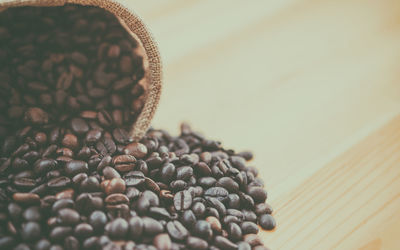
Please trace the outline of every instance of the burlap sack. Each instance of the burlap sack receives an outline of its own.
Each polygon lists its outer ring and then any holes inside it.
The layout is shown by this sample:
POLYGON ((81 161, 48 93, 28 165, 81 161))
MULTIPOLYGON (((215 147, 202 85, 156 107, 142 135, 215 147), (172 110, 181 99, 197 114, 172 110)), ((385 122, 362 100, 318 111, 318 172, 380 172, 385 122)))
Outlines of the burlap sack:
POLYGON ((144 106, 136 121, 132 126, 130 133, 131 137, 135 140, 140 140, 147 130, 156 110, 160 97, 162 84, 161 73, 161 62, 159 52, 155 42, 148 30, 140 18, 131 10, 114 1, 108 0, 0 0, 0 11, 10 7, 33 6, 39 6, 43 7, 48 6, 61 6, 67 4, 74 4, 99 7, 104 9, 115 15, 119 20, 121 24, 139 44, 139 48, 143 53, 145 73, 144 82, 143 83, 148 90, 145 99, 144 106))

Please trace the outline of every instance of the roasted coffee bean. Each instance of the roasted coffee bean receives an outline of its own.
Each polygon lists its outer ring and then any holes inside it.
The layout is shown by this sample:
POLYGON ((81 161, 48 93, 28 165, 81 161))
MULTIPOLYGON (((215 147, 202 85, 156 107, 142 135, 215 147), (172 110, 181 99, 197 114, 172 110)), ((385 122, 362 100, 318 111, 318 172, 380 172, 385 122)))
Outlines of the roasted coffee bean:
POLYGON ((136 159, 135 157, 131 155, 126 154, 124 155, 120 155, 113 158, 112 162, 116 170, 120 171, 121 172, 127 172, 132 171, 135 167, 136 159))
MULTIPOLYGON (((105 178, 108 179, 119 178, 121 177, 119 173, 114 168, 107 166, 102 170, 102 171, 105 178)), ((125 182, 127 182, 126 179, 125 182)))
POLYGON ((144 174, 140 171, 133 171, 126 173, 124 176, 125 182, 128 187, 141 185, 142 184, 145 182, 145 178, 144 174))
POLYGON ((68 148, 72 149, 76 149, 79 145, 78 138, 73 134, 66 134, 62 140, 62 145, 68 148))
POLYGON ((68 236, 72 234, 73 230, 72 231, 72 227, 58 226, 52 229, 49 236, 51 241, 60 241, 64 239, 68 236))
POLYGON ((212 197, 206 197, 206 199, 209 205, 217 210, 220 216, 224 216, 226 213, 226 208, 224 204, 216 198, 212 197))
POLYGON ((156 193, 159 193, 161 189, 160 188, 158 184, 151 179, 152 178, 145 177, 145 184, 148 189, 156 193))
POLYGON ((154 236, 153 245, 158 249, 163 250, 167 250, 171 249, 171 247, 172 243, 170 238, 169 235, 164 233, 165 234, 158 234, 155 238, 154 236))
POLYGON ((174 165, 170 163, 168 163, 162 167, 161 172, 161 177, 163 182, 167 183, 171 181, 175 174, 175 169, 176 169, 174 165))
POLYGON ((269 204, 265 203, 260 203, 255 206, 255 213, 260 216, 260 215, 265 214, 271 214, 273 211, 272 207, 269 204))
POLYGON ((217 217, 212 216, 210 216, 206 218, 206 221, 210 224, 213 231, 217 233, 220 233, 222 229, 221 223, 220 222, 217 217))
POLYGON ((266 198, 267 198, 267 194, 265 190, 261 187, 254 186, 250 186, 247 191, 249 195, 253 198, 254 201, 258 203, 262 203, 265 202, 266 198))
POLYGON ((189 166, 185 166, 177 169, 176 174, 176 178, 179 180, 187 180, 191 177, 193 176, 193 168, 189 166))
POLYGON ((80 244, 77 238, 76 238, 72 236, 67 236, 69 237, 65 238, 64 243, 64 248, 67 250, 74 250, 79 249, 80 245, 80 244))
POLYGON ((103 231, 103 229, 107 222, 107 217, 105 213, 99 210, 96 210, 91 213, 89 218, 89 222, 92 226, 95 231, 99 232, 103 231))
POLYGON ((79 118, 75 118, 71 120, 71 127, 74 132, 78 134, 83 134, 89 131, 89 125, 83 119, 79 118))
POLYGON ((129 225, 129 236, 137 240, 138 238, 139 240, 142 235, 144 229, 144 225, 143 220, 139 217, 138 216, 130 218, 128 223, 129 225))
POLYGON ((56 212, 61 209, 66 208, 73 208, 75 204, 73 200, 71 199, 62 199, 55 201, 52 206, 52 211, 55 212, 56 212))
POLYGON ((206 208, 204 204, 200 202, 197 202, 192 205, 192 210, 197 218, 201 218, 205 213, 206 212, 206 208))
POLYGON ((51 188, 64 188, 68 186, 71 182, 71 179, 67 177, 63 176, 62 176, 50 180, 47 184, 48 187, 51 188))
POLYGON ((210 239, 212 237, 213 233, 211 226, 211 224, 204 220, 198 220, 195 225, 193 229, 193 231, 194 235, 195 235, 206 240, 210 239))
POLYGON ((185 210, 181 218, 182 223, 188 228, 192 228, 195 225, 196 221, 196 217, 192 211, 193 210, 185 210))
POLYGON ((34 205, 39 203, 40 199, 40 198, 37 194, 31 193, 14 193, 13 196, 13 200, 18 203, 24 205, 34 205))
POLYGON ((218 247, 222 249, 233 249, 233 250, 238 248, 238 246, 234 243, 228 239, 224 237, 220 236, 216 236, 214 240, 214 244, 218 247))
POLYGON ((248 221, 244 221, 241 225, 241 227, 243 234, 257 234, 259 230, 258 225, 253 222, 248 221))
POLYGON ((106 197, 105 202, 108 205, 114 205, 125 204, 129 203, 129 199, 126 195, 118 193, 113 193, 115 194, 111 194, 106 197))
POLYGON ((232 178, 228 177, 223 177, 218 180, 217 185, 224 188, 230 192, 237 192, 239 190, 239 186, 232 178))
POLYGON ((119 177, 111 179, 105 188, 106 195, 107 194, 122 193, 125 191, 126 187, 125 181, 121 178, 117 178, 119 177))
POLYGON ((166 228, 169 235, 174 239, 181 241, 188 237, 189 233, 189 232, 179 221, 175 220, 176 221, 171 221, 167 223, 166 228))
POLYGON ((259 223, 262 228, 266 230, 273 230, 275 228, 276 224, 275 219, 269 214, 264 214, 259 217, 259 223))
MULTIPOLYGON (((27 221, 33 221, 40 222, 42 218, 41 211, 40 213, 40 208, 37 206, 33 206, 26 209, 25 210, 22 215, 23 215, 23 218, 27 221)), ((12 208, 15 209, 19 209, 17 208, 12 208)), ((13 204, 12 202, 11 204, 13 204)))
POLYGON ((232 241, 236 242, 242 239, 242 231, 239 225, 235 223, 229 223, 227 229, 228 235, 229 233, 229 237, 232 241))
POLYGON ((127 233, 128 233, 129 227, 128 223, 125 219, 121 218, 118 218, 110 222, 106 225, 105 229, 109 236, 113 239, 124 239, 127 233))
POLYGON ((61 225, 74 225, 78 223, 80 219, 80 216, 78 212, 70 208, 64 208, 59 210, 58 209, 58 213, 57 222, 61 225))
POLYGON ((200 238, 192 236, 189 236, 186 241, 187 247, 191 249, 193 249, 206 250, 208 247, 208 242, 200 238))
POLYGON ((41 228, 39 223, 35 222, 27 222, 22 225, 21 234, 22 239, 27 242, 31 242, 39 239, 41 235, 41 228))
POLYGON ((148 217, 144 217, 142 218, 144 231, 146 234, 153 235, 159 234, 163 232, 164 230, 164 228, 160 222, 152 218, 148 217))
POLYGON ((185 210, 189 208, 191 208, 190 207, 192 203, 192 197, 190 193, 186 190, 182 191, 180 191, 174 195, 174 205, 176 210, 179 211, 185 210))
POLYGON ((157 219, 171 219, 172 217, 170 213, 169 213, 167 209, 160 207, 150 207, 148 211, 149 215, 151 215, 151 217, 153 217, 157 219))
POLYGON ((245 242, 249 244, 252 248, 253 247, 257 246, 262 245, 262 241, 261 240, 257 234, 245 234, 243 238, 245 242))
POLYGON ((65 173, 69 176, 74 176, 77 174, 81 173, 85 173, 89 170, 88 165, 87 163, 83 161, 73 160, 68 162, 67 162, 64 169, 65 173))
POLYGON ((137 158, 142 158, 146 156, 148 151, 146 146, 145 145, 140 143, 135 142, 130 144, 129 144, 125 147, 124 152, 124 154, 129 155, 131 155, 137 158))
POLYGON ((102 133, 102 131, 98 129, 92 129, 94 130, 90 130, 86 135, 85 140, 88 144, 93 144, 97 142, 101 139, 102 133))
POLYGON ((33 169, 36 174, 42 174, 50 171, 54 169, 57 165, 57 161, 56 161, 52 159, 42 159, 35 162, 33 169))

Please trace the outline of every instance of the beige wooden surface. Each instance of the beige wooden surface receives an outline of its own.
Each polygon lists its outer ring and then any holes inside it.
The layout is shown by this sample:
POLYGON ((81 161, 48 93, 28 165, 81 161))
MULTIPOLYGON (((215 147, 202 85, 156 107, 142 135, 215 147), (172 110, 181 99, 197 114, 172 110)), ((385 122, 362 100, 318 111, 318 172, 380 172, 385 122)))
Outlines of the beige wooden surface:
POLYGON ((400 0, 336 0, 332 1, 302 0, 206 0, 202 1, 178 0, 165 1, 157 0, 129 0, 124 1, 145 20, 159 43, 164 63, 164 89, 160 106, 153 123, 155 127, 160 127, 177 133, 180 121, 188 121, 198 130, 210 137, 220 139, 227 146, 238 150, 249 149, 256 153, 254 164, 259 168, 269 194, 268 200, 274 207, 278 226, 275 232, 262 233, 265 243, 273 249, 400 249, 400 20, 400 0))

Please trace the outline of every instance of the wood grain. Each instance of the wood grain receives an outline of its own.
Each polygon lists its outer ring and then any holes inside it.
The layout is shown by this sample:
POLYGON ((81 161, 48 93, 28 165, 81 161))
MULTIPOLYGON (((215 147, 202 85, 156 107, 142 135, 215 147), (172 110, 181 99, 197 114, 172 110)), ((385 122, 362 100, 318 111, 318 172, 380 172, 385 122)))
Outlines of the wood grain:
POLYGON ((180 121, 187 121, 210 137, 220 139, 227 146, 238 150, 251 149, 257 154, 253 164, 257 166, 269 192, 268 200, 274 207, 278 226, 275 232, 262 232, 266 244, 274 249, 399 249, 400 211, 400 75, 400 0, 338 0, 332 1, 310 0, 281 0, 259 1, 219 0, 187 1, 123 0, 145 20, 159 44, 164 64, 164 90, 153 126, 177 132, 180 121))

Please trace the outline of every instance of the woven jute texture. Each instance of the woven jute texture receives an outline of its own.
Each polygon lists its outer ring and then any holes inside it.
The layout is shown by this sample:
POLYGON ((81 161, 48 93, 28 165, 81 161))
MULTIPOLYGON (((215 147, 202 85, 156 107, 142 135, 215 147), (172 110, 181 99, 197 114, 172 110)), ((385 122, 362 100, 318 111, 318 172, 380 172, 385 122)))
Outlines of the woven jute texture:
POLYGON ((140 140, 146 132, 154 115, 160 99, 162 84, 162 72, 160 55, 156 43, 141 19, 131 10, 114 1, 108 0, 0 0, 0 10, 11 7, 34 6, 62 6, 66 4, 74 4, 86 6, 92 6, 102 8, 115 15, 128 32, 137 40, 139 45, 144 53, 145 76, 144 83, 148 90, 145 99, 144 106, 136 121, 131 128, 130 134, 133 140, 140 140))

